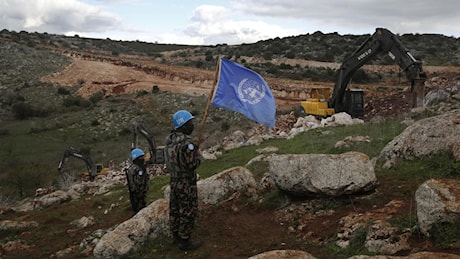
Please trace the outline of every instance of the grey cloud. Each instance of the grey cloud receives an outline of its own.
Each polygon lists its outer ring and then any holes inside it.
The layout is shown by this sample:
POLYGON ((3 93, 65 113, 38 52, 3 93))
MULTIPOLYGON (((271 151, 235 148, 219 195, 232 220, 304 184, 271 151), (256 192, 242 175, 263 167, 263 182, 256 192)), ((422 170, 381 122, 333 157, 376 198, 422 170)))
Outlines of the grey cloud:
POLYGON ((108 30, 114 29, 120 26, 121 22, 119 17, 111 13, 105 12, 101 9, 75 0, 65 1, 46 1, 38 0, 34 1, 22 0, 4 0, 0 2, 0 23, 6 28, 13 30, 23 30, 63 34, 74 31, 81 32, 102 32, 108 30))
POLYGON ((336 29, 343 32, 350 32, 355 31, 372 33, 372 29, 379 26, 391 28, 397 33, 437 33, 450 32, 453 34, 460 35, 460 30, 457 25, 460 21, 460 2, 456 0, 445 0, 441 1, 427 0, 387 0, 383 1, 377 0, 329 0, 325 1, 311 0, 233 0, 232 2, 236 10, 257 16, 275 18, 287 18, 301 20, 314 24, 320 29, 325 28, 336 29))

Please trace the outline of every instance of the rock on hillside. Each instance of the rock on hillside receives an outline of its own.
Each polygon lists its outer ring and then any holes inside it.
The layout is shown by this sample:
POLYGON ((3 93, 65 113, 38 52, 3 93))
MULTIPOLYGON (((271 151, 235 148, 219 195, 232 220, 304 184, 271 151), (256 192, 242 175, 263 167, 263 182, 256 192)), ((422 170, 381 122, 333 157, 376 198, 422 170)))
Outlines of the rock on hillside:
POLYGON ((283 155, 273 155, 269 161, 271 175, 276 185, 282 190, 299 196, 314 195, 323 195, 338 196, 346 194, 352 194, 370 191, 376 187, 377 183, 373 165, 366 154, 355 152, 348 152, 340 155, 332 154, 313 154, 283 155))
POLYGON ((410 160, 439 153, 450 153, 455 155, 457 160, 460 161, 459 146, 460 148, 460 138, 458 134, 460 131, 460 110, 453 110, 440 115, 420 120, 406 128, 403 132, 384 147, 379 156, 386 161, 385 163, 386 167, 390 167, 395 163, 397 159, 410 160))

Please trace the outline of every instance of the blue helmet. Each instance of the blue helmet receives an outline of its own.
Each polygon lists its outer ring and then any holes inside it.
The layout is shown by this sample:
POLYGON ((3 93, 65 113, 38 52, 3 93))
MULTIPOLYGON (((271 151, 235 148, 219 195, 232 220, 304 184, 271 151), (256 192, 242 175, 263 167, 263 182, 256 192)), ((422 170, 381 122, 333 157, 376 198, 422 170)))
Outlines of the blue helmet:
POLYGON ((131 152, 131 160, 133 161, 140 157, 145 155, 145 154, 141 149, 137 148, 135 150, 134 148, 131 152))
POLYGON ((194 116, 189 112, 185 110, 178 110, 173 116, 173 122, 175 129, 178 129, 190 120, 194 118, 194 116))

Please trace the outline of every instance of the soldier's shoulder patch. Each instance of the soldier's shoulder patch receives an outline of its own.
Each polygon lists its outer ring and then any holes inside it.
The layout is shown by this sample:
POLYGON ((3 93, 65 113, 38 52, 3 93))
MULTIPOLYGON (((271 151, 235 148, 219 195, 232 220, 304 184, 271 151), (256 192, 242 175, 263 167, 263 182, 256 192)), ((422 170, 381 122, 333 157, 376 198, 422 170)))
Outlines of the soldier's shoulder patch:
POLYGON ((189 149, 187 150, 194 151, 195 149, 195 145, 193 143, 189 143, 187 147, 189 149))

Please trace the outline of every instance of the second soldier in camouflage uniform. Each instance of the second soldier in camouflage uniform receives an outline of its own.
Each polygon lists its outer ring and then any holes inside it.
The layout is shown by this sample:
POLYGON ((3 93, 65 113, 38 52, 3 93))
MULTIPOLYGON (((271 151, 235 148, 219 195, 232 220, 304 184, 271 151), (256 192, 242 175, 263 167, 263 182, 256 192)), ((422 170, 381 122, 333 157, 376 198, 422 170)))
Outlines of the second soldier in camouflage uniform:
POLYGON ((189 136, 194 130, 193 117, 188 111, 180 110, 174 114, 173 118, 174 128, 166 139, 165 152, 165 158, 166 166, 170 173, 170 213, 169 217, 171 231, 173 235, 173 242, 178 245, 181 250, 193 250, 201 246, 201 242, 191 242, 190 238, 197 214, 198 209, 197 192, 197 177, 196 170, 201 162, 201 155, 197 146, 189 136))
POLYGON ((144 159, 145 153, 140 149, 136 148, 131 151, 131 159, 133 163, 125 170, 130 199, 133 215, 140 211, 140 210, 146 206, 146 197, 149 187, 149 175, 145 167, 144 159))

